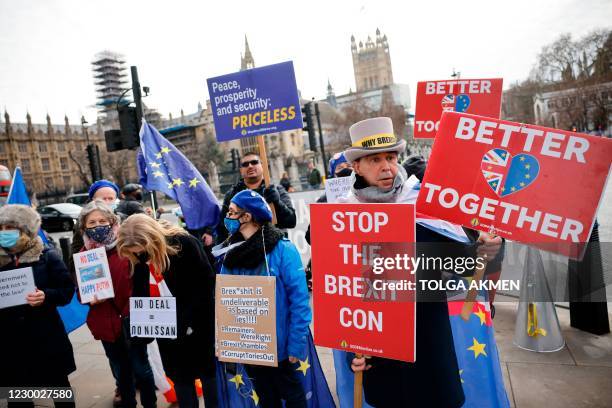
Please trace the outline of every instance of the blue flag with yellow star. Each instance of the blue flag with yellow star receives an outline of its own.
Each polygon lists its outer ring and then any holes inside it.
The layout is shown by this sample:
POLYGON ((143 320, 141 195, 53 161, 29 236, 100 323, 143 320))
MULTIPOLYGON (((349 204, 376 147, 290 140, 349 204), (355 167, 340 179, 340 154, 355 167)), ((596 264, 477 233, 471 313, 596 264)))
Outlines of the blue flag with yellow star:
POLYGON ((144 188, 162 192, 176 201, 180 206, 188 228, 193 230, 216 225, 220 211, 218 200, 198 170, 179 150, 161 135, 156 128, 143 120, 143 124, 140 131, 140 139, 141 153, 138 158, 138 165, 140 181, 144 188))
MULTIPOLYGON (((243 364, 227 364, 217 361, 217 384, 219 399, 219 408, 255 408, 261 406, 257 392, 252 383, 243 364)), ((312 336, 309 332, 307 345, 308 349, 307 357, 294 365, 299 374, 305 394, 308 408, 336 408, 335 404, 318 358, 312 336)))

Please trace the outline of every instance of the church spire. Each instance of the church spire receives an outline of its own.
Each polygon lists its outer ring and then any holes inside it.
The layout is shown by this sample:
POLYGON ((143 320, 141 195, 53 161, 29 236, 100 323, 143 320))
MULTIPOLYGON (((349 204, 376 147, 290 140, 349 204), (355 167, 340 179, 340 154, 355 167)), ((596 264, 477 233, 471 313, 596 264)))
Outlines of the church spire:
POLYGON ((249 46, 248 40, 246 34, 245 37, 245 47, 244 56, 241 56, 241 71, 253 68, 255 67, 255 63, 249 46))

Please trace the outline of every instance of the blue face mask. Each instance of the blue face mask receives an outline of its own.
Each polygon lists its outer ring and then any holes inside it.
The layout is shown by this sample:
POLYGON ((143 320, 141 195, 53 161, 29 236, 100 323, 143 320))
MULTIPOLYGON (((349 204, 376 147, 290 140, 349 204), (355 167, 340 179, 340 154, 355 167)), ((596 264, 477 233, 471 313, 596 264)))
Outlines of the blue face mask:
POLYGON ((225 216, 224 220, 224 224, 230 235, 232 235, 239 231, 241 224, 241 222, 237 219, 233 219, 225 216))
POLYGON ((4 248, 11 248, 15 246, 20 236, 20 231, 18 230, 2 230, 4 231, 0 231, 0 246, 4 248))
POLYGON ((87 228, 85 231, 86 235, 92 240, 101 244, 110 244, 114 239, 114 235, 112 231, 112 227, 109 225, 104 225, 91 228, 87 228))

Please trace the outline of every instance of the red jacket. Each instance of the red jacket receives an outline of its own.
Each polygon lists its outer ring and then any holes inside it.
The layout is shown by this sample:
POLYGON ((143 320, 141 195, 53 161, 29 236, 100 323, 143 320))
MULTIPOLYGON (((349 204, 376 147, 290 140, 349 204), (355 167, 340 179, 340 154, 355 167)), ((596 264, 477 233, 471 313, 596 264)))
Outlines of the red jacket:
POLYGON ((132 293, 132 282, 130 278, 130 268, 128 258, 120 258, 115 248, 107 251, 107 256, 109 264, 115 297, 106 300, 90 307, 87 318, 87 324, 91 332, 95 339, 110 342, 114 342, 121 336, 121 318, 124 316, 129 316, 129 298, 132 293))

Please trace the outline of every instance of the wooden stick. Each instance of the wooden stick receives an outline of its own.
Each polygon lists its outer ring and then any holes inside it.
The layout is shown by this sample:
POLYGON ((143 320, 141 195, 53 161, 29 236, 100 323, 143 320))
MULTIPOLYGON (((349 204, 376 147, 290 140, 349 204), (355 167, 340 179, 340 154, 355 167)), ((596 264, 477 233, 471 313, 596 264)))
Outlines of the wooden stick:
MULTIPOLYGON (((470 288, 466 297, 462 309, 461 314, 462 320, 469 321, 471 315, 473 310, 473 306, 477 296, 478 292, 476 288, 470 288)), ((486 254, 484 260, 482 267, 477 268, 475 272, 473 277, 473 281, 480 282, 484 275, 486 269, 487 263, 486 254)))
MULTIPOLYGON (((265 186, 268 187, 270 186, 270 175, 268 165, 267 152, 266 152, 264 136, 260 134, 257 138, 259 149, 260 158, 262 163, 264 180, 265 186)), ((273 203, 270 206, 272 213, 272 223, 277 224, 276 212, 273 203)))
MULTIPOLYGON (((363 390, 363 371, 359 371, 354 373, 354 408, 362 408, 363 390)), ((361 354, 356 354, 354 358, 361 358, 364 356, 361 354)))

